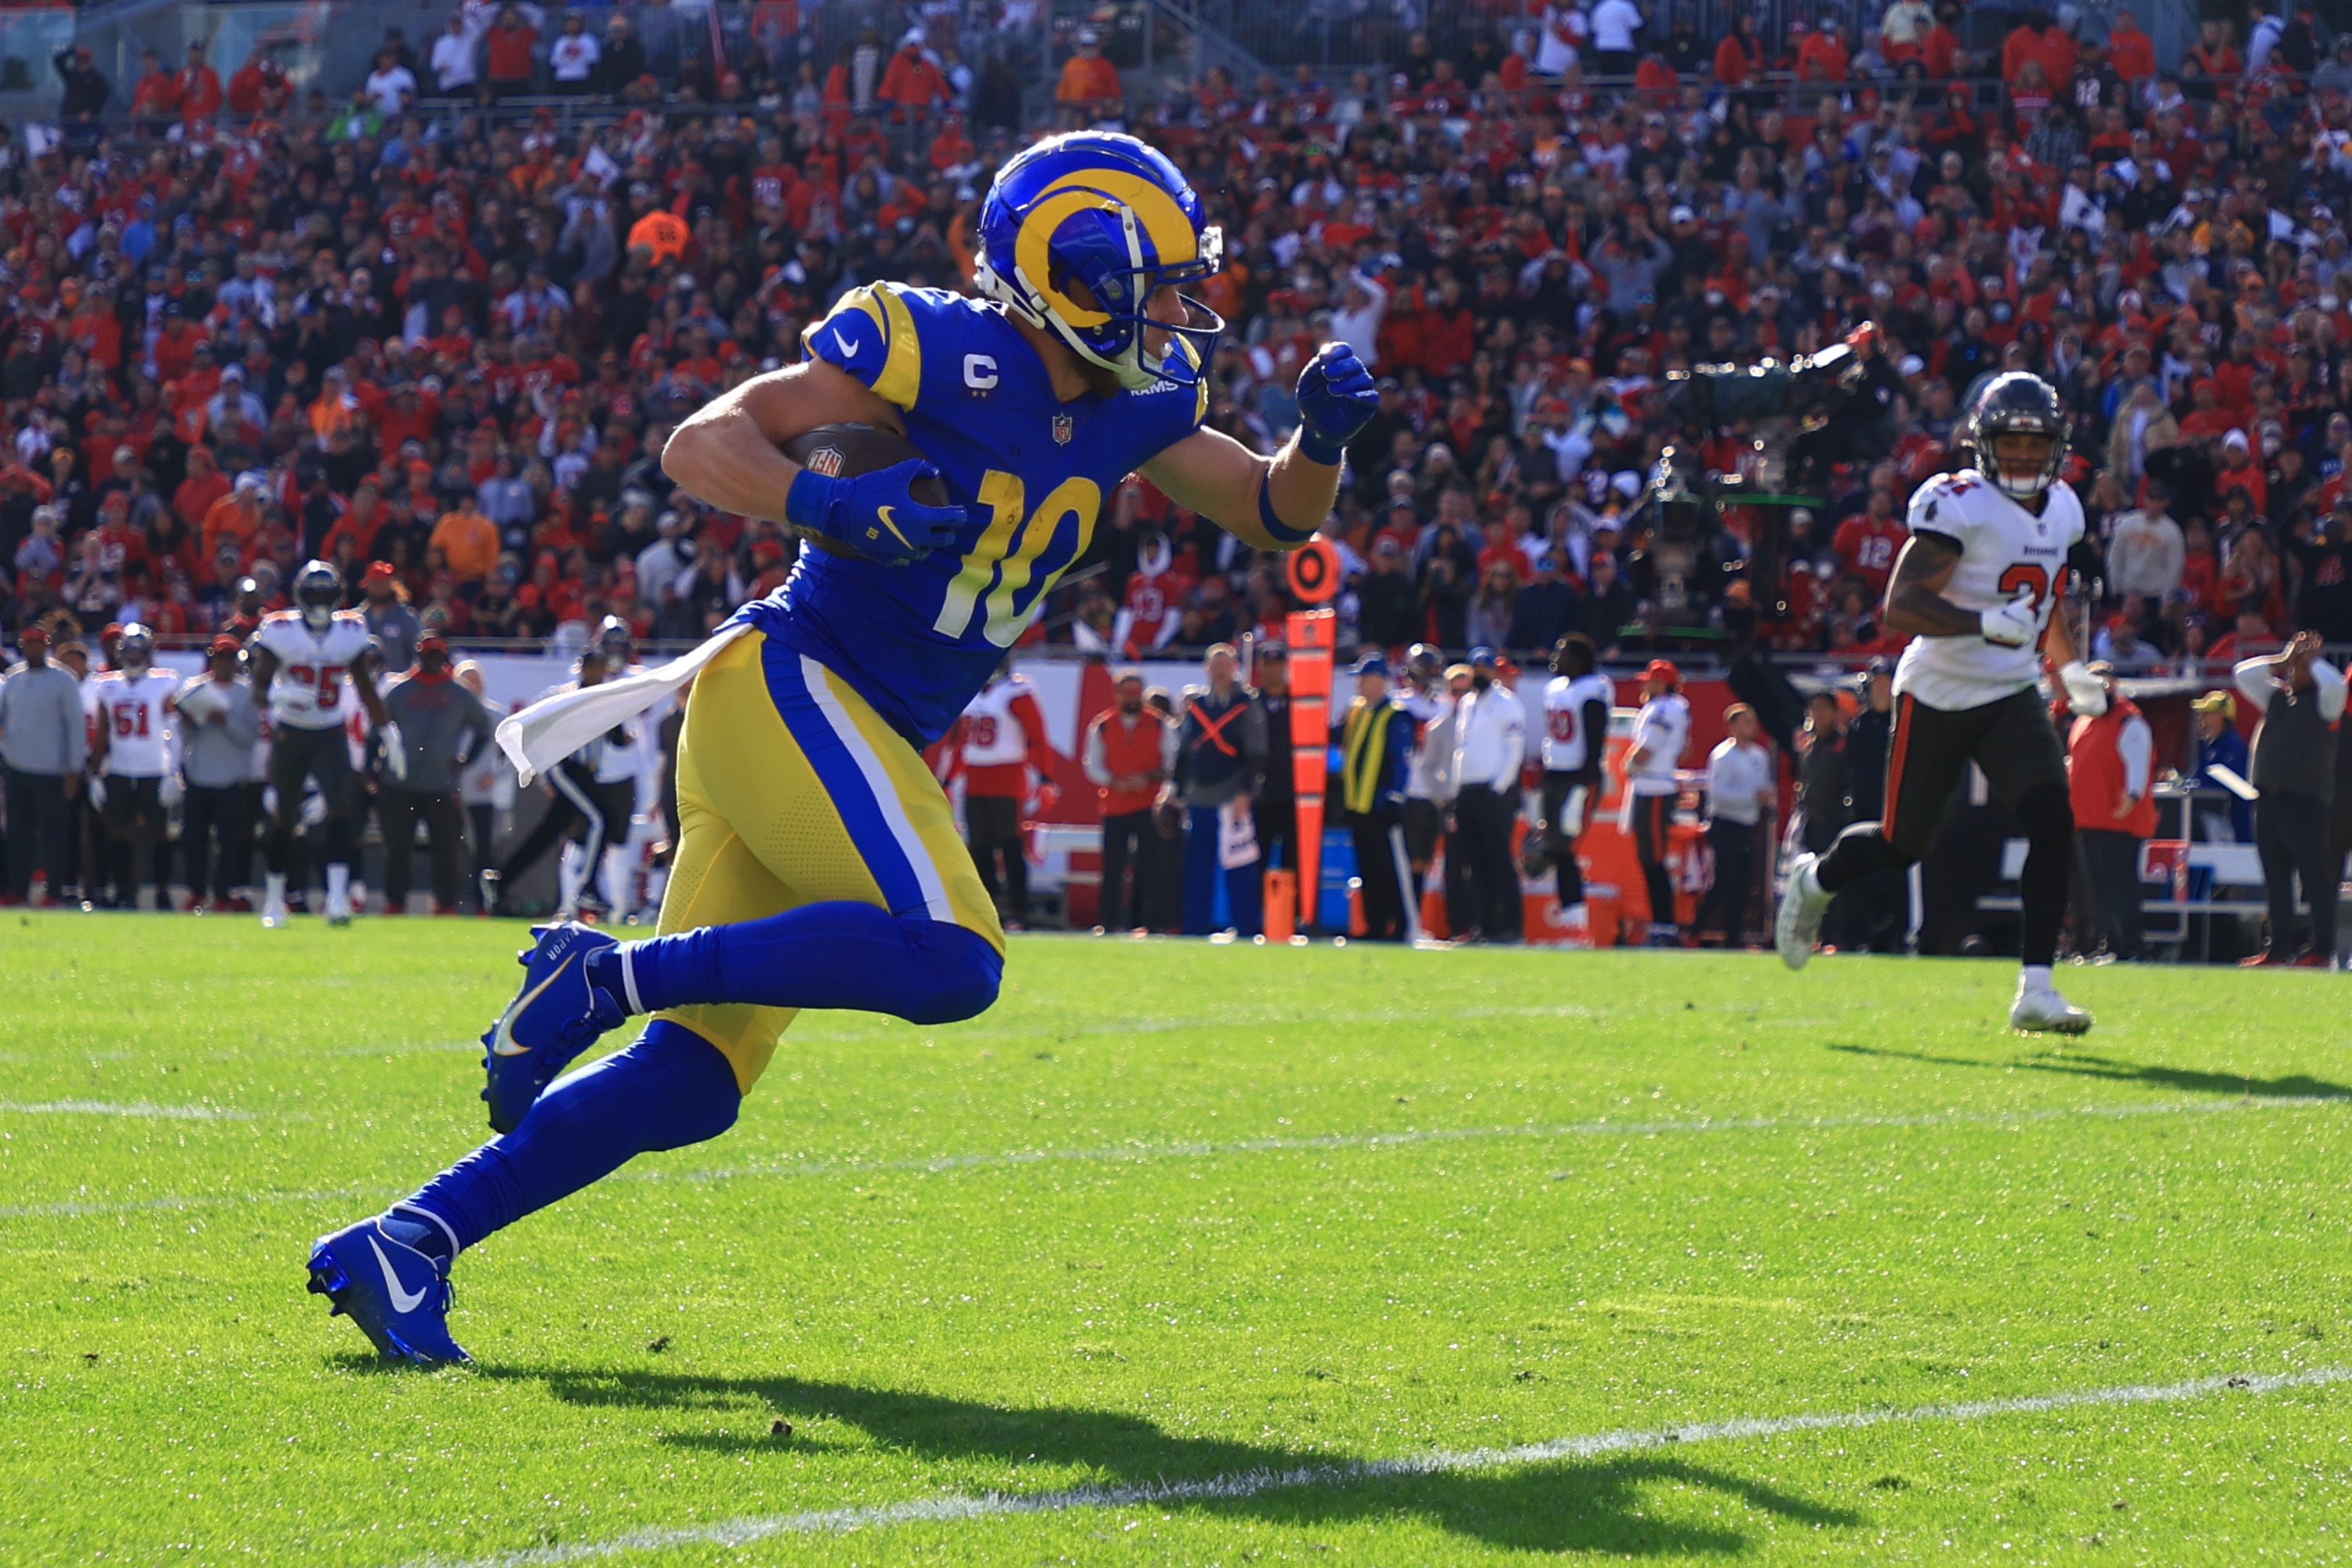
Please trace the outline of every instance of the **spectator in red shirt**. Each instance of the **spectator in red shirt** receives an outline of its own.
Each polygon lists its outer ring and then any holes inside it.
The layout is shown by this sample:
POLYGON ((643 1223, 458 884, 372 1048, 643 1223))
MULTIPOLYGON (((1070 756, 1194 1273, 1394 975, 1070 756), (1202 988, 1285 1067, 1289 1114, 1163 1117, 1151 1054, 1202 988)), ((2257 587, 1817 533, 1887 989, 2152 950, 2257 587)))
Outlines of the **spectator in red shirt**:
POLYGON ((265 81, 262 56, 256 54, 248 57, 245 64, 233 73, 227 85, 226 104, 231 112, 249 117, 261 110, 265 81))
POLYGON ((1738 89, 1764 68, 1764 52, 1756 30, 1756 18, 1751 10, 1740 9, 1735 16, 1731 31, 1719 42, 1714 56, 1714 76, 1719 86, 1738 89))
POLYGON ((339 541, 347 537, 352 542, 355 555, 362 560, 372 559, 383 520, 378 487, 373 480, 362 479, 354 489, 349 506, 328 529, 320 552, 331 558, 335 555, 339 541))
MULTIPOLYGON (((165 307, 165 325, 155 344, 154 356, 158 376, 165 382, 176 382, 195 369, 196 349, 206 342, 206 333, 201 325, 184 315, 178 301, 165 307)), ((195 405, 201 408, 202 400, 198 399, 195 405)))
POLYGON ((1804 80, 1844 81, 1850 68, 1850 56, 1841 37, 1837 17, 1832 16, 1823 17, 1816 28, 1806 36, 1797 51, 1796 63, 1798 75, 1804 80))
POLYGON ((2254 361, 2254 341, 2250 333, 2242 332, 2231 338, 2229 358, 2214 369, 2213 379, 2218 385, 2220 406, 2231 416, 2233 424, 2246 427, 2253 424, 2255 408, 2254 382, 2266 369, 2254 361))
POLYGON ((200 444, 187 449, 185 476, 173 493, 172 506, 183 521, 192 528, 200 527, 214 502, 231 492, 230 481, 220 473, 210 447, 200 444))
POLYGON ((192 41, 187 45, 186 60, 176 79, 178 108, 190 121, 206 121, 220 110, 225 99, 217 73, 206 63, 205 46, 201 41, 192 41))
POLYGON ((1421 323, 1421 364, 1428 374, 1443 384, 1467 366, 1476 347, 1476 321, 1465 300, 1459 278, 1448 274, 1440 284, 1436 300, 1424 300, 1421 323))
POLYGON ((2244 69, 2242 56, 2229 43, 2227 23, 2210 17, 2201 23, 2200 41, 2183 56, 2180 72, 2183 90, 2192 99, 2209 101, 2218 97, 2234 99, 2234 89, 2244 69))
POLYGON ((2267 510, 2267 480, 2263 468, 2252 460, 2250 440, 2242 428, 2231 427, 2221 438, 2222 461, 2214 478, 2213 494, 2226 499, 2232 489, 2244 489, 2256 514, 2267 510))
POLYGON ((1920 62, 1929 79, 1944 80, 1961 74, 1966 64, 1958 35, 1940 13, 1934 24, 1919 39, 1920 62))
MULTIPOLYGON (((2053 54, 2045 35, 2055 28, 2047 12, 2037 5, 2027 10, 2020 22, 2006 34, 2002 46, 2000 72, 2004 82, 2013 87, 2018 83, 2028 60, 2041 63, 2044 79, 2049 81, 2053 54)), ((2071 75, 2073 50, 2070 39, 2067 47, 2067 75, 2071 75)))
POLYGON ((938 66, 925 53, 922 35, 911 30, 885 69, 877 96, 896 110, 898 118, 919 121, 926 118, 934 105, 946 102, 951 96, 950 85, 938 66))
POLYGON ((1896 556, 1908 533, 1903 519, 1897 515, 1893 492, 1883 485, 1873 485, 1862 512, 1850 516, 1838 526, 1831 546, 1847 571, 1868 584, 1874 596, 1884 593, 1896 556))
POLYGON ((2135 15, 2130 7, 2119 7, 2115 11, 2107 39, 2108 62, 2126 83, 2137 89, 2139 84, 2157 74, 2158 66, 2153 39, 2137 26, 2135 15))
POLYGON ((1651 51, 1644 54, 1633 72, 1633 86, 1636 94, 1661 104, 1667 102, 1677 88, 1678 77, 1673 67, 1658 52, 1651 51))
POLYGON ((534 48, 539 36, 513 5, 506 5, 485 36, 485 100, 530 91, 534 69, 534 48))
POLYGON ((935 171, 942 173, 971 163, 978 150, 966 133, 963 117, 950 112, 942 118, 940 129, 930 143, 928 155, 930 165, 935 171))
POLYGON ((131 523, 131 494, 124 489, 109 492, 100 504, 96 531, 100 559, 105 568, 127 584, 147 579, 151 565, 144 535, 131 523))
POLYGON ((130 111, 135 119, 150 121, 161 121, 175 115, 179 110, 180 87, 178 78, 163 69, 156 51, 151 48, 142 50, 142 73, 134 88, 130 111))
POLYGON ((2191 389, 2192 411, 2179 422, 2183 439, 2194 441, 2215 439, 2225 435, 2234 425, 2233 416, 2220 405, 2220 384, 2210 376, 2194 382, 2191 389))

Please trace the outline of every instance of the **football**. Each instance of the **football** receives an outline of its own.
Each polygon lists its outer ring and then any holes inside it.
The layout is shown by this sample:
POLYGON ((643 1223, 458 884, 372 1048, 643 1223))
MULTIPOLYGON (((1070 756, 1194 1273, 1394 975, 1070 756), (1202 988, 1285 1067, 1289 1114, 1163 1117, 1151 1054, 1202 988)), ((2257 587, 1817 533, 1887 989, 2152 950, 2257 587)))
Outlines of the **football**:
MULTIPOLYGON (((794 462, 827 478, 852 477, 883 469, 924 456, 905 436, 879 426, 847 423, 819 426, 782 442, 781 451, 794 462)), ((944 481, 935 478, 915 483, 910 492, 914 500, 927 505, 946 506, 951 504, 944 481)), ((858 560, 869 558, 845 543, 802 529, 793 531, 814 546, 829 553, 858 560)))

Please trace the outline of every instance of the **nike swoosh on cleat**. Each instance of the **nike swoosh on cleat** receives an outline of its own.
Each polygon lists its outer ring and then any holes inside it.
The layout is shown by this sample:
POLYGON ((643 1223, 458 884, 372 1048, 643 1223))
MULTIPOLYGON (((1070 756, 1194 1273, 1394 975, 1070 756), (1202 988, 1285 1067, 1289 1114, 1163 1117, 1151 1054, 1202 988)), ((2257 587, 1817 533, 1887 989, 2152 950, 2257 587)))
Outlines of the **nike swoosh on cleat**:
POLYGON ((578 954, 570 955, 537 986, 518 998, 501 1016, 494 1031, 490 1047, 493 1054, 509 1056, 527 1053, 530 1047, 514 1043, 511 1037, 512 1022, 560 977, 578 954))
POLYGON ((404 1290, 396 1272, 373 1237, 370 1237, 370 1246, 380 1267, 395 1311, 404 1315, 413 1311, 424 1302, 428 1293, 428 1289, 420 1289, 413 1292, 404 1290))
POLYGON ((895 509, 889 506, 884 506, 877 509, 877 515, 878 521, 904 545, 912 548, 911 543, 894 521, 892 513, 895 509))

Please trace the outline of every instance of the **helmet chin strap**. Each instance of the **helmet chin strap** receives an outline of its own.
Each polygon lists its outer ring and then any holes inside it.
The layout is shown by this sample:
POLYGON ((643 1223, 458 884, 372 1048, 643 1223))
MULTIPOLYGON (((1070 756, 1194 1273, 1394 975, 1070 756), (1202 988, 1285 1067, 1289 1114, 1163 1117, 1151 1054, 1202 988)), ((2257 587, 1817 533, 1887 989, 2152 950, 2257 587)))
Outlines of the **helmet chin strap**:
POLYGON ((1054 331, 1075 352, 1089 363, 1112 374, 1123 388, 1130 391, 1142 390, 1159 378, 1159 372, 1143 368, 1139 362, 1141 351, 1141 331, 1118 355, 1107 357, 1086 344, 1057 313, 1048 311, 1046 320, 1054 331))

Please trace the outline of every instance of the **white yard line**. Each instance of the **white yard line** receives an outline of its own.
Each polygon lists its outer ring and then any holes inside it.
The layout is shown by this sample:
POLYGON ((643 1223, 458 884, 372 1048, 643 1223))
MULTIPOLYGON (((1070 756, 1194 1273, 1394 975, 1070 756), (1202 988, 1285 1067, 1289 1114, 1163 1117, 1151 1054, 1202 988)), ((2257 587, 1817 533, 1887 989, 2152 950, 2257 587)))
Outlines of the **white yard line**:
POLYGON ((0 1206, 0 1220, 110 1215, 283 1203, 329 1203, 395 1198, 415 1189, 375 1188, 303 1191, 276 1190, 247 1194, 168 1195, 150 1199, 120 1201, 73 1199, 0 1206))
POLYGON ((2228 1112, 2263 1108, 2301 1108, 2352 1102, 2352 1096, 2303 1096, 2204 1101, 2170 1101, 2012 1111, 1940 1110, 1912 1113, 1865 1113, 1816 1117, 1702 1118, 1636 1121, 1600 1120, 1574 1123, 1475 1128, 1408 1130, 1391 1132, 1264 1137, 1225 1142, 1139 1142, 1090 1149, 1023 1151, 879 1160, 806 1160, 672 1172, 657 1169, 618 1172, 614 1179, 718 1181, 761 1177, 897 1172, 933 1172, 1066 1162, 1129 1162, 1279 1152, 1377 1148, 1438 1142, 1516 1139, 1626 1138, 1700 1133, 1916 1127, 1950 1124, 2021 1125, 2063 1119, 2107 1119, 2228 1112))
POLYGON ((471 1560, 415 1559, 405 1568, 531 1568, 703 1544, 739 1548, 778 1536, 839 1533, 910 1523, 942 1523, 1077 1510, 1239 1500, 1283 1489, 1345 1487, 1389 1479, 1486 1470, 1702 1443, 1921 1422, 1968 1422, 2081 1407, 2185 1401, 2234 1389, 2254 1394, 2352 1381, 2352 1367, 2327 1367, 2286 1373, 2217 1375, 2162 1384, 2138 1384, 1902 1408, 1733 1419, 1643 1430, 1615 1430, 1512 1447, 1238 1472, 1189 1481, 1078 1487, 1045 1492, 937 1497, 884 1505, 746 1518, 699 1526, 645 1529, 599 1541, 528 1548, 471 1560))
MULTIPOLYGON (((622 1169, 605 1182, 707 1182, 1004 1168, 1055 1163, 1135 1163, 1287 1152, 1338 1151, 1486 1141, 1661 1137, 1726 1132, 1804 1131, 1951 1125, 2023 1126, 2062 1120, 2110 1120, 2352 1105, 2352 1096, 2284 1096, 2195 1101, 2163 1101, 2011 1111, 1948 1110, 1811 1117, 1710 1118, 1625 1121, 1599 1120, 1576 1123, 1279 1136, 1218 1142, 1142 1142, 1083 1149, 1016 1151, 872 1160, 853 1158, 786 1161, 695 1170, 622 1169)), ((135 1213, 251 1204, 332 1201, 400 1195, 400 1190, 385 1188, 167 1196, 121 1202, 79 1199, 0 1206, 0 1220, 135 1213)))
POLYGON ((77 1099, 32 1102, 0 1101, 0 1115, 84 1115, 203 1121, 215 1120, 254 1120, 256 1112, 210 1105, 165 1105, 144 1101, 117 1102, 77 1099))

